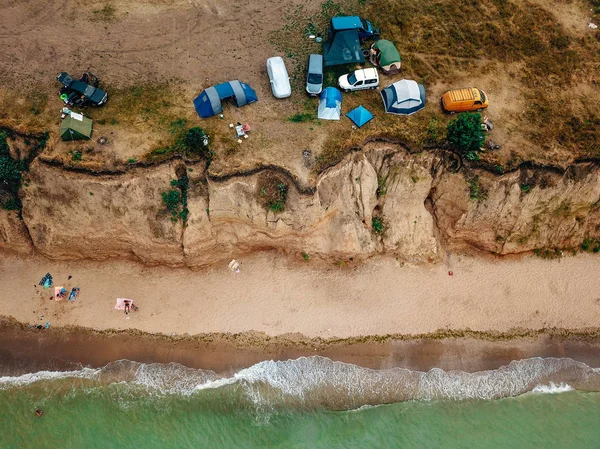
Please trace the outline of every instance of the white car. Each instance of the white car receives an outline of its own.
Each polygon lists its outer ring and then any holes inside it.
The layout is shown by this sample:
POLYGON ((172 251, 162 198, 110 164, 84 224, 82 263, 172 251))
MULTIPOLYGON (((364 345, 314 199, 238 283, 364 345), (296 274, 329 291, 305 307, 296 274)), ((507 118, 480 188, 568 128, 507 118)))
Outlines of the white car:
POLYGON ((287 70, 284 62, 281 57, 276 56, 268 59, 266 64, 267 66, 267 71, 271 85, 273 94, 275 97, 280 99, 290 97, 291 95, 291 87, 287 70))
POLYGON ((378 71, 374 68, 355 70, 354 72, 341 76, 338 81, 340 88, 346 92, 367 89, 374 89, 378 87, 379 83, 378 71))

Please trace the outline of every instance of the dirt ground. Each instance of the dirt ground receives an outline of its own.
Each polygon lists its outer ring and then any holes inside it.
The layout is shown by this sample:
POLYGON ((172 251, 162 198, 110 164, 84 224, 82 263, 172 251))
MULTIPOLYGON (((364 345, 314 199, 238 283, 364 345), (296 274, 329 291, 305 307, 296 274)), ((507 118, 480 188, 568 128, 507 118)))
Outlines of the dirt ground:
MULTIPOLYGON (((54 134, 45 156, 68 160, 77 152, 83 153, 83 160, 112 166, 142 159, 153 149, 168 146, 174 132, 173 123, 204 127, 213 138, 216 156, 212 170, 218 172, 250 167, 260 163, 275 163, 291 169, 305 182, 314 178, 314 172, 305 166, 301 151, 309 148, 316 156, 327 147, 342 147, 359 143, 371 134, 387 128, 401 137, 423 131, 433 119, 445 124, 449 119, 439 111, 438 97, 448 88, 475 85, 486 91, 491 99, 488 114, 496 126, 491 138, 504 146, 496 159, 505 162, 518 153, 520 159, 537 158, 547 162, 565 163, 572 159, 570 144, 552 143, 540 155, 528 116, 529 103, 520 77, 523 66, 520 61, 500 61, 478 55, 462 58, 437 52, 422 52, 408 40, 397 43, 403 56, 404 71, 396 77, 382 77, 381 87, 405 77, 427 82, 428 104, 425 111, 412 117, 384 115, 378 91, 368 91, 344 95, 343 114, 359 104, 365 104, 375 113, 376 121, 361 130, 353 130, 348 119, 335 122, 309 120, 296 123, 289 120, 295 114, 316 113, 317 100, 308 98, 303 91, 301 80, 304 58, 277 41, 293 35, 305 51, 321 52, 320 46, 302 35, 307 18, 324 12, 333 2, 290 0, 282 2, 259 0, 247 3, 209 0, 116 0, 101 2, 3 0, 0 22, 0 118, 35 128, 49 128, 54 134), (110 93, 107 105, 100 109, 86 108, 85 113, 95 120, 93 140, 87 144, 58 142, 59 109, 57 74, 63 70, 78 77, 87 67, 101 78, 102 86, 110 93), (191 101, 204 87, 237 78, 255 88, 259 98, 257 103, 241 108, 228 104, 224 106, 224 118, 199 119, 191 101), (265 68, 265 60, 272 55, 283 55, 293 80, 293 94, 290 100, 277 100, 272 96, 265 68), (249 140, 237 143, 228 125, 237 122, 252 124, 249 140), (108 144, 101 146, 95 142, 101 136, 107 137, 108 144)), ((595 32, 588 27, 591 15, 584 1, 546 1, 534 0, 535 4, 553 14, 573 42, 595 32)), ((582 84, 577 87, 578 95, 597 95, 599 58, 587 62, 582 84)), ((515 5, 527 6, 525 0, 514 0, 515 5)), ((398 36, 401 31, 389 29, 390 35, 398 36)))

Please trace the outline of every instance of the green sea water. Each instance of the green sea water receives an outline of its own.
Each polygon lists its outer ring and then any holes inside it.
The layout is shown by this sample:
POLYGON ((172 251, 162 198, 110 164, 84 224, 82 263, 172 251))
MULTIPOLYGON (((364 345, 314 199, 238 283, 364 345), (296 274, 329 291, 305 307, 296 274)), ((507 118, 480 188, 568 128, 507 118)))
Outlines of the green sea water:
POLYGON ((0 379, 0 448, 358 448, 600 448, 600 393, 588 390, 596 385, 598 371, 566 359, 522 361, 503 369, 473 374, 435 371, 422 373, 399 369, 375 371, 318 358, 284 362, 266 362, 224 378, 207 371, 193 370, 177 365, 142 365, 124 361, 104 369, 65 373, 40 373, 0 379), (587 390, 579 392, 564 382, 565 378, 587 390), (521 382, 514 377, 530 371, 530 377, 521 382), (34 416, 37 408, 44 410, 43 417, 34 416), (407 399, 377 405, 401 397, 407 399))

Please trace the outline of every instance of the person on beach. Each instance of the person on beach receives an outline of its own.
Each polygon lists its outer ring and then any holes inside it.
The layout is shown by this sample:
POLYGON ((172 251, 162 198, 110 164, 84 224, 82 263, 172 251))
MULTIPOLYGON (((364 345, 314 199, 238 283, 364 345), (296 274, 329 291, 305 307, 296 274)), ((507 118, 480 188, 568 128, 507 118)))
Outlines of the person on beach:
POLYGON ((125 300, 124 302, 125 308, 125 312, 127 316, 131 310, 132 309, 137 312, 138 308, 131 300, 125 300))

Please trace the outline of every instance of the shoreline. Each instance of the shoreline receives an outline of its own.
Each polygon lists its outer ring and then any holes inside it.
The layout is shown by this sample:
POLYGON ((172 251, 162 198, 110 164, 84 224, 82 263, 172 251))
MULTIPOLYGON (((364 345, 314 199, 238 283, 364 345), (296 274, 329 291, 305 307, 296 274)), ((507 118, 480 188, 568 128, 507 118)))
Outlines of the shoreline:
POLYGON ((497 261, 452 254, 444 264, 413 266, 385 256, 357 265, 339 267, 299 261, 271 253, 260 253, 241 259, 241 273, 235 274, 224 264, 201 270, 145 265, 129 261, 56 261, 38 257, 21 257, 4 254, 0 262, 0 283, 9 294, 0 296, 0 368, 6 376, 40 369, 61 370, 84 366, 100 367, 118 359, 163 363, 176 362, 194 368, 210 369, 220 373, 231 373, 265 360, 283 360, 315 355, 375 369, 399 367, 422 371, 437 368, 470 372, 498 368, 515 360, 533 357, 569 357, 600 368, 600 285, 600 259, 586 254, 552 261, 530 258, 497 261), (75 302, 50 300, 53 289, 45 290, 37 284, 46 271, 52 273, 55 285, 82 288, 75 302), (114 308, 116 297, 132 298, 141 309, 127 316, 114 308), (50 329, 27 328, 49 322, 50 329))
POLYGON ((575 333, 571 331, 555 329, 532 333, 528 331, 492 335, 474 333, 469 331, 455 332, 454 336, 442 333, 413 336, 365 336, 357 338, 335 339, 308 338, 298 335, 269 336, 261 333, 217 334, 171 336, 147 333, 135 330, 105 330, 101 331, 74 326, 40 330, 32 328, 13 319, 0 317, 0 376, 14 376, 43 370, 56 371, 76 370, 85 367, 99 368, 111 362, 123 359, 144 363, 178 363, 188 367, 214 371, 221 375, 228 375, 265 360, 285 360, 313 356, 319 356, 372 369, 401 368, 424 372, 434 368, 450 371, 472 372, 496 369, 513 361, 537 357, 571 358, 594 368, 600 367, 600 328, 586 332, 575 333))

